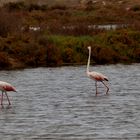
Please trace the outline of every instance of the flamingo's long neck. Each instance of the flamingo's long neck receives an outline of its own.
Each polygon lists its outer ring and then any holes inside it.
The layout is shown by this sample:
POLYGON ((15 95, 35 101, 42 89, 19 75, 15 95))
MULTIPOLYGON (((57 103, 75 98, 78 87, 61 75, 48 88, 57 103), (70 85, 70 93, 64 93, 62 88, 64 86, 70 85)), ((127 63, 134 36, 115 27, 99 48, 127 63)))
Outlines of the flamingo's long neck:
POLYGON ((90 60, 91 54, 91 48, 89 48, 89 55, 87 65, 87 74, 89 71, 90 60))

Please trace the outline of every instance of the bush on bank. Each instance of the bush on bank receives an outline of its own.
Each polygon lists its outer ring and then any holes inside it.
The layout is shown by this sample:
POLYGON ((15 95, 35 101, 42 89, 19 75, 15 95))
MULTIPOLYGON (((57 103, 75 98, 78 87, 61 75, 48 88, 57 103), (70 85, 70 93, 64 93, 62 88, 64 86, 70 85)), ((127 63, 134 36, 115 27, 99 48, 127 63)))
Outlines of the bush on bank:
POLYGON ((56 66, 76 64, 86 64, 88 56, 88 52, 87 47, 88 45, 92 46, 92 53, 91 60, 93 63, 100 64, 125 63, 140 62, 140 32, 128 29, 119 30, 113 31, 103 32, 97 35, 91 36, 73 36, 53 35, 49 35, 45 34, 34 37, 30 35, 13 36, 9 36, 6 38, 0 38, 1 42, 0 47, 0 54, 1 58, 0 63, 0 68, 6 68, 12 67, 13 63, 13 59, 17 61, 17 66, 15 65, 14 67, 28 67, 51 66, 56 66))

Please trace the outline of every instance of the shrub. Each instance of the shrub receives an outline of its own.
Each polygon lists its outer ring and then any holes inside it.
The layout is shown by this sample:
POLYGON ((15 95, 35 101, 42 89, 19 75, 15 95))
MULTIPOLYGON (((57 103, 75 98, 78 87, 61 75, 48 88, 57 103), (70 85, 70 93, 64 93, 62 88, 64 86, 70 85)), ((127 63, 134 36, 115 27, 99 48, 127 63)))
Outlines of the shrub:
POLYGON ((53 45, 49 45, 48 47, 47 45, 46 52, 46 62, 47 66, 58 66, 62 64, 62 62, 61 53, 59 48, 53 45))
POLYGON ((115 63, 119 62, 120 58, 119 54, 112 49, 107 47, 103 47, 96 45, 95 44, 92 50, 92 59, 98 64, 102 64, 115 63))
POLYGON ((66 10, 68 8, 64 5, 53 5, 51 8, 51 10, 59 9, 60 10, 66 10))
POLYGON ((65 48, 65 50, 64 50, 62 55, 63 59, 63 62, 68 63, 73 63, 74 61, 74 50, 71 48, 65 48))
POLYGON ((5 4, 4 7, 8 9, 9 11, 18 10, 24 10, 25 8, 25 3, 22 1, 18 2, 10 2, 5 4))
POLYGON ((140 62, 140 48, 136 48, 138 49, 135 49, 133 53, 134 55, 134 60, 136 60, 136 62, 140 62))
POLYGON ((5 37, 9 34, 17 32, 20 28, 20 24, 21 26, 20 21, 20 17, 13 13, 9 13, 4 11, 0 11, 1 12, 0 17, 0 36, 5 37))
POLYGON ((7 68, 11 65, 10 64, 9 60, 7 56, 7 53, 3 52, 0 52, 0 69, 7 68))
POLYGON ((39 45, 46 46, 50 43, 49 42, 48 39, 44 36, 40 36, 38 39, 38 41, 39 45))
POLYGON ((29 6, 28 4, 28 9, 30 12, 34 10, 39 10, 44 11, 48 9, 48 6, 46 5, 42 5, 34 4, 30 4, 29 6))
POLYGON ((84 9, 88 11, 93 10, 93 4, 92 0, 88 0, 90 1, 87 1, 86 5, 85 3, 86 9, 84 9))
POLYGON ((131 10, 137 12, 135 11, 140 11, 140 5, 133 5, 135 6, 131 7, 131 10))

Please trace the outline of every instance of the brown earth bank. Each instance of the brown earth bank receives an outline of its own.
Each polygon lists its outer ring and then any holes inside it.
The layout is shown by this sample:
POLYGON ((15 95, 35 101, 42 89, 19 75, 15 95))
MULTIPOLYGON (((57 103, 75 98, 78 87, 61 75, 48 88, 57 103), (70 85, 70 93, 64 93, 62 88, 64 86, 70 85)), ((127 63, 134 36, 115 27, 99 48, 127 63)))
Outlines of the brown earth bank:
POLYGON ((66 0, 49 1, 45 2, 36 0, 37 1, 30 1, 30 3, 26 1, 15 2, 1 3, 0 13, 0 58, 0 69, 13 69, 30 67, 51 66, 57 66, 77 64, 86 64, 88 53, 87 48, 88 44, 92 46, 92 55, 91 59, 93 63, 97 64, 132 63, 134 62, 139 63, 140 59, 140 0, 127 0, 119 1, 111 0, 113 1, 105 0, 92 0, 86 1, 84 0, 70 1, 68 6, 66 0), (112 28, 107 28, 108 26, 112 26, 112 28))

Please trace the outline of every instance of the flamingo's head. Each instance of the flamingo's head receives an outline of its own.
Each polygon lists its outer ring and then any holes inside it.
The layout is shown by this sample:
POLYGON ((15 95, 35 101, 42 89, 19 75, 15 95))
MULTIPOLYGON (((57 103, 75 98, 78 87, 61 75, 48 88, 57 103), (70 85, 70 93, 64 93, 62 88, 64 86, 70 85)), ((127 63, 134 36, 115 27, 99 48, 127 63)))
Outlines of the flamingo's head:
POLYGON ((91 48, 91 46, 86 47, 90 50, 91 48))

